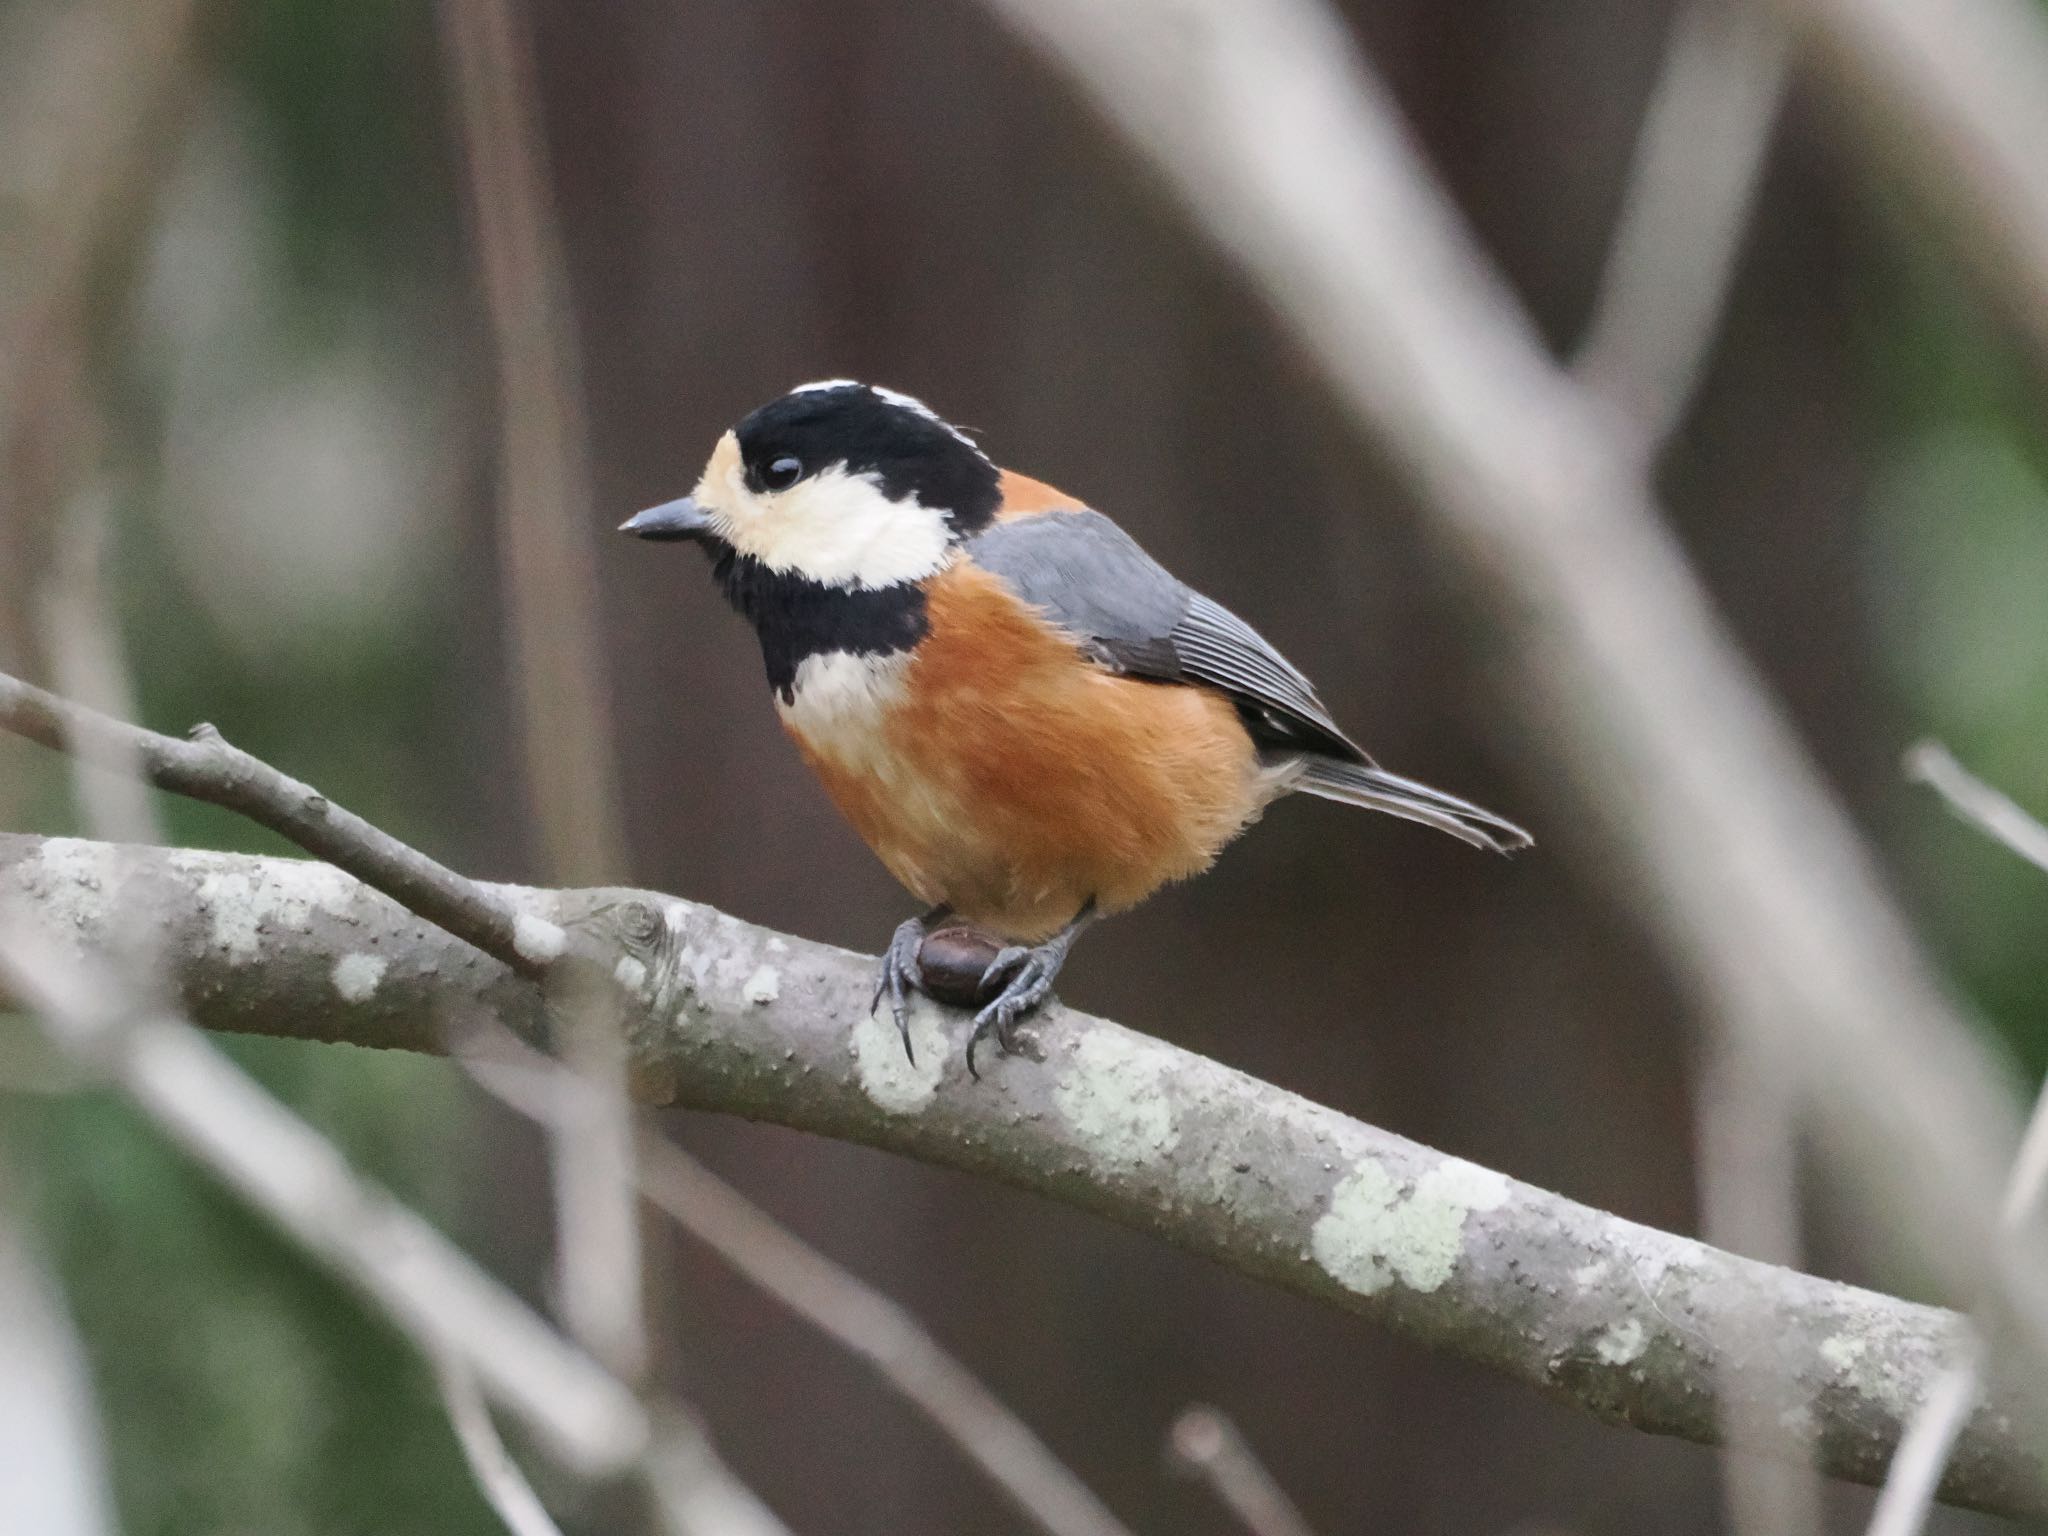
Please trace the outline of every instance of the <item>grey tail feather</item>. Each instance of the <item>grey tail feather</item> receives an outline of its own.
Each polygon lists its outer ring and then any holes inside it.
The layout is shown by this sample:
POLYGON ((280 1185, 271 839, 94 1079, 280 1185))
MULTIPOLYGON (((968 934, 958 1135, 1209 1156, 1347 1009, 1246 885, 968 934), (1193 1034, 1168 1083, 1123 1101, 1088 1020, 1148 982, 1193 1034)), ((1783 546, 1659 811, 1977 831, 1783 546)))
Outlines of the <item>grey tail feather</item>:
POLYGON ((1534 846, 1532 836, 1520 826, 1458 797, 1374 767, 1321 756, 1305 756, 1299 760, 1302 770, 1292 789, 1342 803, 1373 809, 1441 830, 1474 846, 1503 854, 1534 846))

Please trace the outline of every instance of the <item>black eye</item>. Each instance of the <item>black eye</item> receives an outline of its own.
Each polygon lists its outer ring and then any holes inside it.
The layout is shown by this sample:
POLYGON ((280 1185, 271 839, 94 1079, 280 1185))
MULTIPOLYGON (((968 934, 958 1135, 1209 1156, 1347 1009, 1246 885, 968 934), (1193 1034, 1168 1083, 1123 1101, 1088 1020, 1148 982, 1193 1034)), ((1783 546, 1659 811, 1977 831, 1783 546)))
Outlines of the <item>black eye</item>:
POLYGON ((770 462, 762 472, 762 479, 767 488, 773 491, 785 490, 795 483, 803 474, 803 463, 795 456, 781 456, 770 462))

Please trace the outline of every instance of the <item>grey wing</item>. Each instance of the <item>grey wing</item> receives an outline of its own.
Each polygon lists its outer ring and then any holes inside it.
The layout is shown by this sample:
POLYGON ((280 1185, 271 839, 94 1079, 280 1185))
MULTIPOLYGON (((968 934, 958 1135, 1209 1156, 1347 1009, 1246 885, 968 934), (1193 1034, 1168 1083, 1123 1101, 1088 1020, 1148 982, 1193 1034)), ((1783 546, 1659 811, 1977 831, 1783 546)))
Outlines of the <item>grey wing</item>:
POLYGON ((1230 695, 1260 745, 1278 749, 1314 752, 1364 764, 1371 761, 1333 722, 1308 679, 1248 624, 1174 578, 1111 520, 1097 512, 1076 509, 1000 521, 969 541, 967 554, 1068 631, 1097 662, 1117 672, 1165 681, 1203 683, 1230 695))

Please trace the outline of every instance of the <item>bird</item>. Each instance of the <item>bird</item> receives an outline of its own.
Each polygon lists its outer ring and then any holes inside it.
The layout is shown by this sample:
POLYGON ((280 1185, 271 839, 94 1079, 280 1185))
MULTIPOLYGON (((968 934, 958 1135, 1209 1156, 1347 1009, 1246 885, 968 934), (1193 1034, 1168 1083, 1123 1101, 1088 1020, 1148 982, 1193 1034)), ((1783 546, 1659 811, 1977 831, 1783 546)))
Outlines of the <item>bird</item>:
POLYGON ((897 927, 882 957, 871 1016, 884 998, 914 1062, 907 1001, 925 982, 919 950, 939 924, 962 921, 1000 940, 967 1045, 967 1068, 988 1036, 1003 1055, 1016 1049, 1015 1024, 1046 1000, 1078 936, 1092 924, 1204 869, 1277 798, 1297 793, 1389 813, 1501 854, 1532 846, 1528 831, 1472 802, 1383 769, 1336 724, 1308 678, 1243 619, 1175 578, 1105 514, 1035 478, 998 467, 974 438, 907 393, 846 379, 807 383, 753 411, 719 437, 692 492, 629 517, 620 530, 646 540, 696 542, 710 557, 714 583, 757 633, 779 720, 828 795, 888 870, 928 909, 897 927))

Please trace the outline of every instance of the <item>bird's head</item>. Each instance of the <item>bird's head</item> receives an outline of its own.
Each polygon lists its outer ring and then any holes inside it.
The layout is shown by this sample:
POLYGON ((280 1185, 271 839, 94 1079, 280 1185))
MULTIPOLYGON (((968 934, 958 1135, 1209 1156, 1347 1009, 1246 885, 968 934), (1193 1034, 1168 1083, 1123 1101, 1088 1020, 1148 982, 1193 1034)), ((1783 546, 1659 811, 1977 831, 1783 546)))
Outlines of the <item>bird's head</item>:
POLYGON ((944 566, 954 543, 989 523, 1000 499, 999 472, 971 440, 911 396, 845 379, 805 385, 756 410, 720 437, 692 494, 639 513, 620 530, 651 540, 692 540, 780 575, 828 587, 872 590, 919 580, 944 566))

